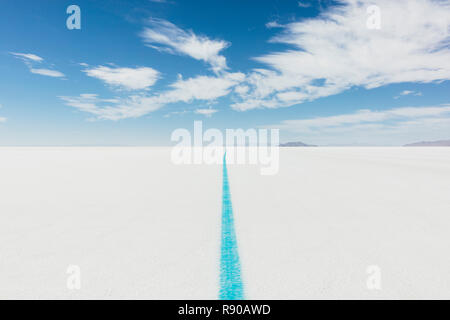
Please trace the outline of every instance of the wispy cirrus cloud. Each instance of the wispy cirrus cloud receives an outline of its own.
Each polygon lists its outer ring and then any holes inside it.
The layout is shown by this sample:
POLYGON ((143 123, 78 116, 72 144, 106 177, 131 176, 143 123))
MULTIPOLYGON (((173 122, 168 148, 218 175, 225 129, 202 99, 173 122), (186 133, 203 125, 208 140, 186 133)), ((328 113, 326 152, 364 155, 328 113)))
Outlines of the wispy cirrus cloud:
POLYGON ((311 7, 311 3, 304 1, 298 1, 298 7, 305 8, 311 7))
POLYGON ((266 28, 270 29, 275 28, 280 28, 284 26, 280 24, 276 21, 271 21, 265 24, 266 28))
POLYGON ((237 72, 239 73, 225 73, 220 76, 199 76, 186 79, 187 80, 181 79, 170 85, 172 89, 161 94, 164 100, 171 102, 176 102, 181 101, 186 102, 190 102, 194 100, 207 100, 211 101, 227 95, 231 92, 231 89, 245 79, 245 74, 237 72))
POLYGON ((31 73, 46 76, 60 78, 64 78, 65 76, 62 72, 55 70, 41 67, 37 68, 34 66, 37 64, 41 65, 44 61, 45 60, 41 57, 37 55, 30 53, 24 53, 10 52, 10 54, 23 61, 28 68, 31 73))
POLYGON ((141 36, 146 45, 153 48, 174 54, 180 54, 189 56, 197 60, 203 61, 210 65, 211 69, 216 73, 227 69, 226 58, 218 53, 231 45, 223 40, 212 40, 206 36, 198 35, 191 31, 186 31, 180 28, 168 21, 161 19, 151 18, 148 22, 149 26, 141 32, 141 36))
POLYGON ((109 99, 101 98, 96 94, 82 94, 76 97, 70 96, 60 96, 66 105, 70 106, 80 111, 88 113, 95 116, 89 120, 94 120, 98 119, 103 120, 118 120, 126 118, 136 118, 157 110, 163 106, 155 97, 150 97, 143 95, 133 95, 123 98, 117 98, 109 99))
POLYGON ((128 90, 138 90, 147 89, 155 84, 155 82, 160 78, 160 73, 155 69, 147 67, 128 68, 122 67, 116 67, 99 66, 92 68, 83 70, 88 76, 100 79, 109 85, 122 88, 128 90))
POLYGON ((280 123, 280 127, 291 130, 300 132, 304 131, 308 131, 325 128, 333 128, 364 123, 377 123, 391 120, 402 121, 414 119, 443 116, 442 115, 450 116, 450 105, 442 105, 444 106, 421 107, 406 107, 380 111, 365 109, 361 109, 354 113, 333 116, 312 118, 313 119, 286 120, 280 123))
POLYGON ((399 95, 394 97, 396 99, 397 99, 401 96, 413 95, 414 96, 422 96, 422 92, 418 91, 409 90, 405 90, 401 92, 400 91, 399 95))
POLYGON ((193 111, 197 114, 200 114, 206 116, 206 117, 210 117, 215 113, 219 111, 217 109, 205 108, 200 108, 193 111))
POLYGON ((104 99, 95 94, 84 94, 75 97, 71 96, 60 96, 66 105, 73 107, 81 111, 89 113, 93 115, 98 119, 109 120, 117 120, 129 118, 137 118, 159 109, 168 104, 179 102, 189 103, 195 101, 207 101, 211 102, 230 93, 233 87, 239 84, 246 76, 241 73, 225 73, 219 77, 217 76, 201 76, 185 79, 180 78, 175 82, 170 85, 170 89, 150 95, 146 93, 137 93, 124 98, 104 99))
POLYGON ((46 76, 53 77, 64 77, 66 76, 62 73, 58 71, 49 69, 41 68, 31 68, 30 71, 32 73, 46 76))
MULTIPOLYGON (((164 52, 188 56, 207 63, 216 75, 212 76, 199 75, 186 79, 181 78, 169 85, 165 90, 149 94, 146 90, 158 79, 158 72, 153 69, 138 69, 100 66, 92 68, 86 65, 84 72, 89 76, 97 78, 112 86, 136 91, 131 95, 116 101, 105 101, 97 97, 95 101, 80 97, 65 97, 66 103, 83 111, 89 112, 99 118, 115 120, 144 115, 175 102, 212 101, 229 95, 233 101, 231 106, 234 110, 243 111, 259 108, 275 108, 286 107, 341 93, 353 87, 370 89, 395 83, 408 82, 423 83, 450 80, 450 51, 448 47, 450 22, 450 3, 442 1, 424 0, 396 1, 382 0, 341 0, 341 5, 331 7, 317 17, 287 24, 269 41, 286 45, 289 49, 272 52, 252 58, 261 63, 261 67, 245 73, 230 72, 221 51, 231 44, 223 40, 216 40, 184 30, 165 20, 152 18, 140 35, 146 45, 164 52), (381 11, 381 29, 367 29, 367 8, 372 5, 378 5, 381 11)), ((272 23, 268 27, 280 26, 272 23)))
POLYGON ((236 110, 243 111, 256 108, 273 108, 289 106, 342 92, 354 86, 358 86, 370 89, 394 83, 409 82, 423 83, 450 79, 450 50, 448 49, 450 21, 450 3, 445 1, 418 0, 406 1, 372 0, 348 0, 339 2, 343 5, 333 7, 316 18, 287 24, 280 34, 271 39, 272 42, 290 45, 291 49, 265 54, 254 59, 269 67, 249 74, 247 80, 250 90, 241 96, 241 100, 231 106, 236 110), (368 15, 366 10, 371 5, 378 5, 381 13, 381 29, 371 30, 366 25, 368 15))
MULTIPOLYGON (((132 95, 111 99, 104 99, 95 94, 82 94, 78 96, 60 96, 65 104, 84 112, 90 113, 97 119, 118 120, 128 118, 136 118, 157 110, 168 104, 180 102, 189 103, 196 101, 203 101, 212 102, 219 98, 230 94, 233 88, 245 79, 245 74, 238 72, 226 72, 226 59, 218 53, 229 44, 223 41, 211 40, 204 36, 198 36, 190 31, 185 31, 164 20, 150 19, 151 28, 146 28, 142 34, 145 42, 164 46, 157 49, 187 55, 198 60, 202 60, 208 63, 216 74, 212 76, 198 76, 185 79, 180 75, 176 81, 170 84, 166 90, 149 94, 146 90, 158 80, 160 73, 154 69, 146 67, 130 68, 102 66, 91 67, 86 63, 79 64, 86 68, 82 71, 89 76, 97 78, 112 86, 134 91, 132 95)), ((211 116, 217 110, 209 109, 198 109, 196 113, 211 116)))
POLYGON ((414 138, 419 139, 428 138, 432 140, 446 135, 450 136, 450 103, 445 105, 418 107, 404 107, 385 110, 378 110, 362 109, 352 113, 306 119, 294 119, 286 120, 270 126, 291 132, 299 134, 303 137, 317 143, 324 141, 328 143, 346 143, 357 140, 365 144, 375 141, 382 144, 403 144, 414 138))
POLYGON ((10 54, 14 55, 14 56, 22 59, 27 61, 31 61, 40 62, 44 60, 43 58, 34 54, 28 53, 29 54, 23 53, 10 52, 10 54))

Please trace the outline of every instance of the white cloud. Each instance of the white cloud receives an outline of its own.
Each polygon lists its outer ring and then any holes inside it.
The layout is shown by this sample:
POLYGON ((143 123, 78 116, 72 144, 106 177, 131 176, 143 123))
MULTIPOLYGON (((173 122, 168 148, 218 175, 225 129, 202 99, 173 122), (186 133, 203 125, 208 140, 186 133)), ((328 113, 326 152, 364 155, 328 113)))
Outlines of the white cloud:
POLYGON ((270 29, 273 28, 280 28, 284 26, 280 24, 276 21, 271 21, 265 24, 266 28, 270 29))
POLYGON ((235 87, 234 91, 240 95, 244 95, 249 91, 249 87, 245 85, 240 85, 235 87))
POLYGON ((308 119, 286 120, 270 126, 276 128, 299 134, 310 142, 330 144, 350 144, 356 142, 363 144, 402 144, 410 141, 428 139, 435 140, 446 136, 450 138, 450 104, 445 105, 422 107, 404 107, 381 111, 362 109, 353 113, 324 117, 319 117, 308 119))
POLYGON ((66 76, 62 73, 58 71, 49 69, 41 68, 30 68, 30 72, 36 74, 53 77, 63 77, 66 76))
POLYGON ((378 0, 342 0, 343 6, 336 6, 314 19, 310 19, 285 25, 283 31, 270 41, 291 45, 289 50, 273 52, 254 59, 270 67, 270 70, 258 70, 248 75, 248 83, 252 90, 240 96, 241 100, 231 106, 238 111, 264 107, 280 107, 292 105, 339 93, 357 85, 369 89, 394 83, 409 82, 430 82, 450 79, 450 50, 448 49, 450 20, 450 3, 443 1, 420 0, 402 1, 378 0), (366 10, 369 5, 379 5, 381 12, 381 30, 373 30, 366 27, 367 14, 366 10), (291 99, 296 91, 298 95, 296 99, 291 99), (285 91, 291 94, 284 95, 285 91))
MULTIPOLYGON (((442 1, 422 0, 399 1, 381 0, 342 0, 343 5, 332 7, 318 17, 288 24, 270 41, 289 45, 289 49, 273 52, 254 58, 265 66, 245 74, 227 71, 226 58, 219 53, 230 44, 222 40, 215 40, 186 31, 165 20, 151 19, 141 35, 146 45, 165 52, 186 55, 206 63, 215 71, 215 76, 197 76, 185 80, 181 76, 164 91, 150 94, 144 90, 153 85, 159 76, 154 69, 107 67, 86 67, 86 74, 100 79, 111 85, 139 91, 132 96, 116 100, 94 99, 83 97, 62 97, 66 103, 83 111, 93 114, 98 118, 114 120, 145 115, 168 104, 179 102, 210 101, 232 94, 232 108, 241 111, 258 108, 273 108, 286 107, 340 93, 352 87, 357 86, 369 89, 394 83, 409 82, 432 82, 450 79, 449 21, 450 3, 442 1), (368 16, 366 8, 371 5, 378 5, 381 10, 381 30, 367 29, 366 22, 368 16)), ((378 126, 378 124, 364 123, 357 126, 378 126)))
POLYGON ((246 76, 242 73, 224 73, 221 77, 205 76, 199 76, 185 80, 181 79, 170 85, 173 89, 162 94, 161 97, 168 102, 179 102, 177 101, 189 102, 193 100, 213 100, 228 95, 233 87, 243 81, 246 76))
POLYGON ((168 52, 181 54, 189 56, 197 60, 203 61, 209 64, 214 72, 218 72, 227 69, 226 58, 218 53, 228 47, 229 43, 222 40, 212 40, 205 36, 200 36, 195 34, 191 31, 186 31, 179 28, 173 24, 165 20, 153 18, 149 20, 150 27, 144 29, 141 35, 144 41, 149 47, 168 52))
POLYGON ((73 107, 81 111, 89 113, 93 115, 98 119, 117 120, 128 118, 136 118, 157 110, 166 105, 171 103, 182 102, 189 103, 195 100, 208 101, 213 101, 228 94, 238 83, 244 79, 245 75, 241 73, 225 73, 220 77, 216 77, 200 76, 184 80, 179 78, 175 83, 170 85, 171 89, 160 93, 151 95, 143 94, 138 94, 123 98, 106 99, 100 98, 95 94, 83 94, 77 97, 63 96, 60 97, 66 105, 73 107))
POLYGON ((302 8, 307 8, 311 6, 311 5, 310 3, 306 3, 302 1, 298 1, 298 6, 302 8))
POLYGON ((428 107, 407 107, 399 108, 383 111, 374 111, 365 109, 359 110, 354 113, 335 116, 313 118, 311 119, 289 120, 283 121, 281 125, 282 128, 298 131, 308 131, 322 128, 343 126, 364 123, 380 122, 390 120, 398 120, 415 118, 432 117, 446 115, 450 115, 450 105, 444 105, 446 106, 428 107))
POLYGON ((64 101, 66 105, 73 107, 81 111, 89 113, 93 115, 98 119, 107 120, 118 120, 126 118, 137 118, 156 110, 163 106, 153 97, 149 97, 141 95, 134 95, 120 99, 119 98, 113 99, 104 99, 100 98, 95 94, 82 94, 77 97, 61 96, 60 98, 64 101))
POLYGON ((59 71, 46 68, 35 68, 32 66, 37 64, 35 63, 41 63, 45 60, 43 58, 38 56, 34 54, 29 53, 25 54, 26 53, 19 53, 11 52, 11 54, 20 59, 25 63, 31 73, 47 76, 53 77, 57 77, 61 78, 65 77, 65 75, 59 71))
POLYGON ((400 95, 410 95, 421 96, 422 94, 423 93, 409 90, 405 90, 401 92, 400 95))
POLYGON ((22 59, 27 60, 38 62, 40 62, 44 60, 44 59, 34 54, 29 53, 27 54, 23 53, 19 53, 11 52, 11 54, 17 57, 22 59))
POLYGON ((394 99, 397 99, 401 97, 402 96, 410 95, 417 96, 422 96, 422 92, 418 91, 406 90, 403 91, 398 94, 400 95, 395 96, 394 99))
POLYGON ((128 90, 135 90, 146 89, 153 85, 159 77, 159 72, 151 68, 146 67, 130 68, 112 68, 104 66, 99 66, 94 68, 83 70, 88 76, 97 78, 105 82, 110 85, 114 86, 118 86, 128 90))
POLYGON ((198 114, 205 115, 206 117, 210 117, 215 113, 219 111, 215 109, 196 109, 194 112, 198 114))

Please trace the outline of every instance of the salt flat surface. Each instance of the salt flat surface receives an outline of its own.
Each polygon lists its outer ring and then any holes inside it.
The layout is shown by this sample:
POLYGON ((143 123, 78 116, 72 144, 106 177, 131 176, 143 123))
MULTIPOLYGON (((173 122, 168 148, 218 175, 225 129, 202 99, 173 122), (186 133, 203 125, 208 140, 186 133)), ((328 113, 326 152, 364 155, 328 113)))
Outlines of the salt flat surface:
MULTIPOLYGON (((173 165, 170 160, 170 148, 0 148, 0 298, 87 298, 216 299, 219 291, 219 275, 222 167, 218 165, 173 165), (69 290, 66 285, 68 265, 78 265, 81 271, 81 290, 69 290)), ((279 174, 272 176, 261 176, 258 166, 229 165, 229 179, 246 299, 351 298, 376 299, 450 298, 450 148, 428 148, 281 148, 279 174), (366 268, 373 264, 381 269, 381 290, 368 290, 366 268)))
POLYGON ((169 149, 151 148, 2 148, 0 152, 0 243, 1 249, 0 272, 0 298, 149 298, 153 299, 216 298, 218 285, 221 194, 221 166, 176 166, 171 164, 169 149), (81 272, 81 289, 70 291, 66 286, 68 265, 79 265, 81 272))
POLYGON ((274 176, 260 176, 257 171, 236 166, 229 170, 238 238, 242 254, 243 277, 248 296, 256 299, 261 298, 277 299, 282 298, 353 298, 368 299, 387 298, 391 299, 450 298, 450 148, 298 148, 281 150, 279 174, 274 176), (374 264, 380 268, 382 290, 368 290, 366 268, 374 264))

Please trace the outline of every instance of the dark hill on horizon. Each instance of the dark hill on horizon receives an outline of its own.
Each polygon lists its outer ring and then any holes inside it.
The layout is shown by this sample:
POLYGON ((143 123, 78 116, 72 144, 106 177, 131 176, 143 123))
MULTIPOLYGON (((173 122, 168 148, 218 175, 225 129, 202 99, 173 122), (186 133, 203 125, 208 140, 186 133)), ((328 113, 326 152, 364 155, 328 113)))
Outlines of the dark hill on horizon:
POLYGON ((428 146, 450 146, 450 140, 439 140, 437 141, 423 141, 409 144, 403 145, 407 147, 428 146))
POLYGON ((299 141, 295 142, 290 142, 279 144, 280 147, 318 147, 315 145, 309 145, 299 141))

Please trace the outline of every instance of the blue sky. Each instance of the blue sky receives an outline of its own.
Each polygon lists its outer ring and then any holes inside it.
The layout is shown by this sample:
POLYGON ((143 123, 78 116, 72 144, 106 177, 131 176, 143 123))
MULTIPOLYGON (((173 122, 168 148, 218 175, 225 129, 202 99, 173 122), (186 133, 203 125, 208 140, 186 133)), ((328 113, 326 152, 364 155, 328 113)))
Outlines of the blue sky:
POLYGON ((178 0, 40 1, 9 0, 0 3, 0 145, 170 145, 170 133, 177 128, 192 129, 194 120, 203 120, 205 128, 280 128, 282 142, 298 140, 321 145, 399 145, 420 140, 450 139, 450 51, 449 47, 450 1, 415 0, 403 1, 316 1, 273 0, 259 1, 178 0), (73 3, 81 8, 81 30, 68 30, 66 8, 73 3))

